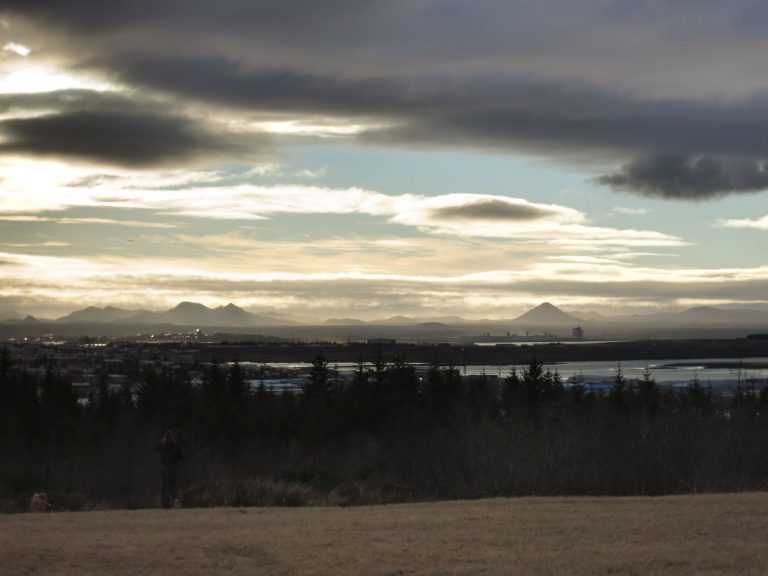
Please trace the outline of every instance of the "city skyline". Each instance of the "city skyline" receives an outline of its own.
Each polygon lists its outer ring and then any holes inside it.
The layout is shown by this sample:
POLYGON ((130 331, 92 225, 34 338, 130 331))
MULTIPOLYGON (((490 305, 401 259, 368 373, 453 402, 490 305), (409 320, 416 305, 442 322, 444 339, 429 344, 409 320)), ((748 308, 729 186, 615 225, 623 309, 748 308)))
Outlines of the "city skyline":
POLYGON ((615 314, 685 309, 696 306, 768 308, 768 224, 765 126, 768 9, 757 2, 589 2, 576 5, 555 0, 475 3, 453 0, 373 2, 170 2, 4 2, 0 18, 0 317, 31 314, 54 317, 91 305, 162 310, 186 300, 216 307, 231 302, 255 312, 279 312, 319 318, 458 315, 468 318, 509 318, 547 300, 562 308, 615 314))

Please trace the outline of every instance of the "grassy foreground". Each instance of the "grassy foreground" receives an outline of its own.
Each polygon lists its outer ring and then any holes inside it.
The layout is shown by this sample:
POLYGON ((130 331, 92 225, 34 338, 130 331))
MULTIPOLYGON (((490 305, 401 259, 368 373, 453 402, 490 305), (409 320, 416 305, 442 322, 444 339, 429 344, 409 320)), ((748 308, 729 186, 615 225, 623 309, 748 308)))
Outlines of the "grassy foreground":
POLYGON ((0 573, 10 575, 222 575, 318 575, 582 574, 667 574, 768 574, 768 493, 746 493, 648 498, 521 498, 344 508, 296 508, 196 509, 0 515, 0 573))

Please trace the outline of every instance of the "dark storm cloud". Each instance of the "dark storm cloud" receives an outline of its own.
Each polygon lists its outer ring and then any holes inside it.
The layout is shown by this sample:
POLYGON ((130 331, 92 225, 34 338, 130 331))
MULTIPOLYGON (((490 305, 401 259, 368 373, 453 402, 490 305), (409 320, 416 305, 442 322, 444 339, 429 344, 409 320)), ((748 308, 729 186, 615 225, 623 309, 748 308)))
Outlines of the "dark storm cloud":
POLYGON ((500 150, 516 150, 584 162, 637 156, 639 165, 645 165, 647 157, 666 158, 665 150, 681 150, 691 158, 705 156, 708 160, 690 163, 684 189, 661 177, 645 179, 643 186, 634 177, 621 182, 618 175, 608 175, 599 181, 617 188, 653 196, 696 199, 731 193, 755 192, 766 187, 755 168, 768 156, 768 99, 757 97, 729 103, 675 100, 641 100, 603 90, 517 78, 497 79, 478 77, 461 80, 431 79, 414 80, 394 77, 342 78, 284 70, 243 71, 235 62, 218 59, 136 58, 120 67, 122 80, 173 95, 241 109, 378 118, 391 123, 391 127, 366 132, 360 137, 370 142, 397 145, 471 147, 500 150), (711 163, 719 164, 720 170, 711 170, 711 163))
MULTIPOLYGON (((398 145, 467 147, 527 152, 591 165, 628 163, 621 172, 600 177, 603 184, 647 195, 693 199, 765 189, 761 165, 768 156, 768 101, 759 91, 765 88, 765 62, 760 49, 768 28, 768 6, 752 0, 735 0, 726 4, 712 0, 637 3, 596 0, 580 3, 551 0, 489 0, 480 4, 463 0, 324 0, 223 0, 214 4, 205 0, 26 1, 3 2, 7 14, 38 24, 51 47, 128 85, 186 102, 201 102, 246 113, 263 112, 318 114, 371 119, 389 126, 362 134, 365 141, 398 145)), ((164 158, 178 141, 181 158, 215 139, 202 138, 182 117, 170 117, 158 123, 157 158, 164 158)), ((20 151, 44 152, 69 120, 64 116, 48 126, 57 132, 48 139, 35 124, 5 126, 20 151)), ((90 126, 91 142, 102 140, 98 127, 90 126)), ((111 128, 131 132, 116 117, 111 128)), ((80 121, 88 120, 81 110, 74 112, 80 121)), ((150 161, 138 151, 138 163, 150 161)), ((127 150, 117 154, 132 162, 127 150)), ((86 143, 88 155, 97 146, 86 143)))
POLYGON ((533 205, 521 204, 516 204, 499 200, 488 199, 455 206, 448 206, 435 209, 430 212, 432 216, 439 219, 452 220, 473 220, 516 221, 527 221, 539 219, 551 216, 552 212, 533 205))
POLYGON ((107 113, 101 112, 78 111, 66 113, 0 121, 0 132, 3 136, 0 153, 29 154, 44 156, 58 156, 93 160, 132 167, 158 165, 199 156, 220 154, 237 155, 245 151, 235 142, 222 141, 221 137, 206 133, 186 118, 175 116, 162 116, 150 113, 112 111, 107 113))
MULTIPOLYGON (((88 42, 109 40, 112 51, 121 50, 121 41, 143 39, 153 52, 178 53, 198 50, 203 42, 210 51, 269 45, 277 52, 268 56, 273 60, 288 52, 294 56, 302 53, 324 67, 334 66, 328 58, 335 55, 342 70, 370 65, 374 59, 388 68, 395 59, 401 69, 420 63, 435 65, 450 61, 455 70, 470 58, 507 60, 506 65, 533 60, 551 69, 567 70, 576 58, 585 69, 593 64, 584 59, 584 50, 606 61, 615 60, 613 70, 627 66, 621 57, 639 50, 631 41, 654 39, 641 48, 653 62, 657 50, 664 50, 673 62, 678 55, 669 50, 671 44, 684 42, 687 48, 743 42, 747 42, 764 34, 768 8, 761 0, 732 0, 725 6, 720 0, 690 0, 639 2, 600 0, 573 2, 557 0, 333 0, 205 0, 81 0, 5 0, 0 6, 11 17, 19 15, 38 20, 49 26, 89 34, 88 42), (612 41, 607 54, 605 40, 612 41)), ((240 52, 243 59, 258 60, 259 54, 240 52)))
POLYGON ((258 134, 235 135, 214 131, 203 121, 172 112, 168 105, 147 100, 139 101, 123 95, 80 90, 73 90, 40 94, 0 96, 0 111, 13 113, 25 110, 33 111, 55 109, 53 113, 12 118, 0 121, 0 153, 73 158, 131 167, 141 167, 221 157, 231 158, 255 156, 266 151, 268 147, 266 139, 258 134))
POLYGON ((644 195, 680 199, 698 199, 717 196, 734 192, 752 192, 768 189, 768 173, 763 162, 758 162, 735 159, 722 159, 707 157, 693 157, 672 154, 644 157, 624 166, 619 173, 599 177, 599 182, 617 189, 635 192, 644 195))
POLYGON ((121 61, 117 69, 121 80, 175 95, 215 104, 238 107, 244 110, 264 110, 353 115, 384 115, 402 113, 420 104, 422 99, 408 96, 404 92, 405 87, 398 80, 379 78, 348 79, 305 73, 284 69, 246 71, 234 61, 222 58, 156 57, 136 57, 121 61))
POLYGON ((367 135, 374 140, 458 144, 466 141, 485 146, 552 150, 579 155, 580 149, 614 151, 623 154, 662 148, 713 154, 768 155, 768 99, 762 97, 728 104, 674 100, 638 100, 607 91, 551 82, 547 83, 520 78, 492 79, 481 75, 461 80, 429 78, 414 79, 391 77, 343 78, 285 70, 243 71, 235 62, 219 59, 195 59, 185 58, 134 59, 120 67, 122 79, 165 92, 222 105, 253 109, 369 116, 390 119, 396 126, 367 135))

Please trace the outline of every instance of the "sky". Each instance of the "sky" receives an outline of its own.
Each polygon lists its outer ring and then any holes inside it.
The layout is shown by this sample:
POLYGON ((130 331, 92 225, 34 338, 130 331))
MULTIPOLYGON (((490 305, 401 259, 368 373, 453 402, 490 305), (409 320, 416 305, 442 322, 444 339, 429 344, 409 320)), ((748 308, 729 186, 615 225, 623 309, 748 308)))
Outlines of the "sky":
POLYGON ((546 300, 568 310, 614 314, 678 310, 695 306, 768 308, 768 5, 761 1, 665 0, 151 0, 0 1, 0 318, 31 314, 52 318, 89 305, 163 310, 185 300, 216 306, 233 302, 253 312, 291 314, 304 319, 415 317, 511 318, 546 300))

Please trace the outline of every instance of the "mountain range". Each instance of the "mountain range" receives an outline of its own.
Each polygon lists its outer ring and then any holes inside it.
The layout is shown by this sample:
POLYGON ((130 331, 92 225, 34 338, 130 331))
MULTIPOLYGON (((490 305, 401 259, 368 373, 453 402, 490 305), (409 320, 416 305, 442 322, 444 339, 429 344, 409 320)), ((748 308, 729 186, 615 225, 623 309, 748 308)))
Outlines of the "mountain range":
POLYGON ((646 334, 653 330, 678 331, 682 329, 709 329, 732 328, 763 331, 768 328, 768 309, 729 309, 710 307, 695 307, 679 312, 609 316, 593 312, 567 312, 546 301, 516 318, 471 320, 456 316, 422 317, 397 316, 367 321, 350 317, 330 318, 326 320, 304 319, 284 313, 259 314, 247 311, 232 303, 212 308, 193 302, 182 302, 166 311, 131 310, 110 306, 102 308, 91 306, 73 312, 55 320, 36 319, 32 316, 0 322, 4 325, 98 325, 103 328, 110 326, 159 325, 216 328, 285 328, 314 326, 336 331, 347 330, 362 334, 364 330, 404 330, 464 332, 470 334, 501 329, 505 330, 541 332, 545 330, 561 334, 569 334, 572 327, 581 326, 591 334, 598 332, 624 334, 630 331, 646 334))
POLYGON ((185 301, 166 311, 156 312, 144 310, 129 310, 112 307, 99 308, 91 306, 74 312, 56 320, 57 323, 69 324, 74 323, 110 323, 133 324, 168 324, 184 326, 225 327, 277 326, 291 325, 290 321, 280 318, 255 314, 247 311, 231 303, 224 306, 211 308, 199 303, 185 301))

